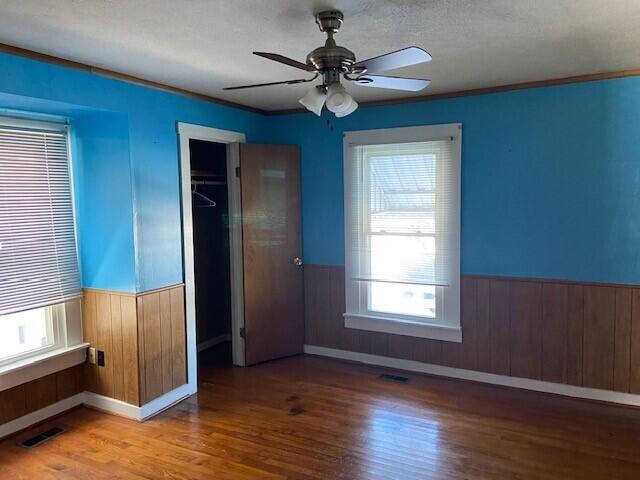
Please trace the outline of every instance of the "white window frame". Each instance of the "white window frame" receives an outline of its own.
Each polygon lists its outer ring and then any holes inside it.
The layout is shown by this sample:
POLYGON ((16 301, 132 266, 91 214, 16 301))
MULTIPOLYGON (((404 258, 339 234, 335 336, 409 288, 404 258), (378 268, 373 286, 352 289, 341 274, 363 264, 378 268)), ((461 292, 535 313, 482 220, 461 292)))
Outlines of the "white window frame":
MULTIPOLYGON (((0 392, 13 387, 79 364, 86 360, 86 349, 90 345, 83 340, 81 309, 81 299, 75 299, 59 304, 46 307, 51 317, 51 325, 54 341, 52 345, 13 356, 0 361, 0 392)), ((71 130, 65 119, 56 118, 36 119, 18 115, 16 117, 0 116, 0 125, 66 132, 71 196, 75 199, 73 168, 73 154, 71 146, 71 130)), ((76 231, 76 250, 79 254, 77 243, 77 219, 74 200, 72 204, 74 224, 76 231)), ((78 257, 79 269, 81 266, 78 257)))
MULTIPOLYGON (((419 317, 370 311, 368 307, 369 283, 352 280, 346 271, 345 286, 346 300, 345 327, 355 329, 457 342, 462 342, 462 333, 460 317, 460 251, 461 159, 462 123, 345 132, 343 146, 344 169, 345 235, 351 228, 348 212, 353 197, 350 190, 352 170, 349 160, 349 145, 375 145, 380 144, 424 142, 452 138, 452 171, 453 181, 451 194, 457 200, 453 204, 453 217, 450 221, 451 229, 451 281, 447 287, 436 287, 436 321, 419 317)), ((347 242, 344 255, 350 255, 347 242)))
POLYGON ((4 358, 0 357, 0 367, 16 362, 29 357, 42 354, 59 348, 63 343, 65 333, 64 328, 64 305, 52 305, 54 306, 40 307, 35 309, 43 308, 45 312, 46 325, 47 329, 47 336, 54 341, 49 345, 37 348, 13 355, 4 358))

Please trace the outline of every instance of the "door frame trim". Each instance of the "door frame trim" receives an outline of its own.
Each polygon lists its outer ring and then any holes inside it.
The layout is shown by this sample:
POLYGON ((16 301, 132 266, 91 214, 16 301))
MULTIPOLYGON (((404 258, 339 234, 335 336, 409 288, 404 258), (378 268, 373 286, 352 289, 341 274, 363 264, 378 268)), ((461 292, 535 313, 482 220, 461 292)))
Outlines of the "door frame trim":
POLYGON ((234 142, 227 144, 227 176, 228 198, 229 228, 230 262, 231 300, 232 328, 231 333, 233 364, 237 366, 245 366, 245 339, 240 333, 245 328, 244 301, 244 268, 243 245, 243 234, 241 192, 241 179, 236 173, 240 167, 240 144, 245 142, 234 142))
MULTIPOLYGON (((177 130, 179 145, 183 253, 183 270, 185 286, 186 334, 188 384, 192 393, 197 392, 197 353, 194 254, 193 239, 193 222, 191 196, 191 164, 189 144, 189 139, 195 139, 227 144, 227 165, 228 179, 235 179, 235 172, 234 161, 230 152, 230 144, 237 143, 245 143, 246 139, 245 133, 220 129, 181 122, 177 122, 177 130)), ((232 331, 233 355, 234 365, 244 365, 244 342, 239 335, 239 329, 244 323, 244 318, 239 318, 235 303, 239 300, 243 304, 242 276, 238 284, 236 273, 238 269, 242 272, 242 256, 238 267, 237 257, 232 254, 230 259, 232 275, 231 293, 232 297, 232 331)), ((239 181, 228 182, 229 208, 229 214, 231 218, 240 218, 241 212, 237 204, 237 210, 232 211, 232 199, 240 195, 239 185, 239 181)), ((237 229, 230 228, 230 239, 232 245, 236 241, 237 229)))

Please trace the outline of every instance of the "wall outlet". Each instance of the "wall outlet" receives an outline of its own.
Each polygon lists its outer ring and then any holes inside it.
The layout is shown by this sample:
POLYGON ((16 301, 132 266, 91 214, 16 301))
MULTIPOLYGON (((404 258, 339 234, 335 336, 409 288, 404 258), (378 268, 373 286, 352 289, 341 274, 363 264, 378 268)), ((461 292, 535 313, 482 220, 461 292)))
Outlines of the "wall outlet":
POLYGON ((87 362, 90 364, 96 364, 97 362, 96 348, 94 347, 89 347, 88 350, 87 358, 87 362))
POLYGON ((104 367, 105 365, 105 355, 104 351, 97 350, 97 365, 100 366, 104 367))

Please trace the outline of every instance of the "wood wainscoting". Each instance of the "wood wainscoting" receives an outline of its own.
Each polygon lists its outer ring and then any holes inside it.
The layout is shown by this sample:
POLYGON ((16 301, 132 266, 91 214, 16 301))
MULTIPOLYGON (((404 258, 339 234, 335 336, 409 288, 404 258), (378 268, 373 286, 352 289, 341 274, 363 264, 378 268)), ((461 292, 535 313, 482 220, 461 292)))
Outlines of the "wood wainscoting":
POLYGON ((306 343, 311 345, 411 360, 437 365, 585 387, 640 394, 640 289, 632 286, 612 286, 587 283, 471 276, 463 276, 461 299, 462 343, 456 343, 344 328, 343 315, 345 307, 344 267, 305 265, 305 313, 306 343))
POLYGON ((182 385, 187 383, 186 355, 185 305, 184 288, 183 284, 178 286, 139 294, 137 298, 138 316, 139 361, 140 371, 140 404, 144 404, 182 385))
POLYGON ((86 390, 139 406, 139 389, 138 344, 136 301, 136 294, 131 294, 85 289, 83 301, 83 330, 84 340, 97 349, 105 352, 105 366, 101 367, 91 364, 85 363, 85 386, 86 390))
POLYGON ((136 294, 86 289, 83 304, 83 319, 84 339, 94 347, 105 352, 105 366, 85 364, 85 390, 140 406, 186 383, 186 346, 184 285, 177 285, 161 289, 136 294))
POLYGON ((4 424, 35 411, 77 394, 83 391, 82 372, 83 365, 78 365, 8 389, 0 392, 0 425, 4 424))

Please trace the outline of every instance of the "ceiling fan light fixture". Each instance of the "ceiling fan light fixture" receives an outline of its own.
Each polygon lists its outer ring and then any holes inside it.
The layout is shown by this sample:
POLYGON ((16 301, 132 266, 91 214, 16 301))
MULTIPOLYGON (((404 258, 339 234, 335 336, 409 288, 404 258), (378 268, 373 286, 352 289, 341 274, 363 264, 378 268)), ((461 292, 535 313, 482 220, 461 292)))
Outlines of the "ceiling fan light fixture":
POLYGON ((351 50, 337 44, 334 38, 342 25, 344 18, 343 13, 337 10, 320 11, 315 17, 317 25, 327 37, 323 45, 311 51, 307 56, 305 63, 279 54, 267 52, 252 52, 257 56, 304 71, 314 76, 310 78, 302 78, 273 82, 227 87, 223 90, 234 90, 281 85, 291 85, 312 82, 320 77, 324 83, 309 91, 303 98, 298 100, 306 109, 320 116, 324 106, 338 117, 343 117, 358 109, 358 104, 340 83, 342 77, 353 85, 410 92, 417 92, 427 87, 431 80, 380 75, 380 72, 416 65, 431 61, 432 57, 426 50, 415 46, 411 46, 364 60, 357 60, 356 56, 351 50))
POLYGON ((318 116, 320 116, 323 107, 327 98, 327 93, 325 92, 323 87, 318 86, 313 88, 303 97, 299 99, 299 103, 303 105, 306 109, 312 112, 318 116))
POLYGON ((358 108, 358 103, 354 100, 352 98, 352 101, 350 105, 345 111, 341 112, 335 113, 335 116, 339 118, 344 117, 351 114, 352 113, 358 108))
POLYGON ((328 88, 326 106, 332 112, 336 114, 347 111, 351 106, 354 101, 352 97, 347 93, 343 86, 339 83, 333 83, 328 88))

